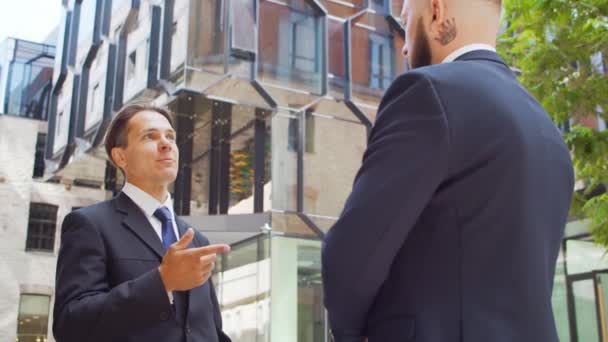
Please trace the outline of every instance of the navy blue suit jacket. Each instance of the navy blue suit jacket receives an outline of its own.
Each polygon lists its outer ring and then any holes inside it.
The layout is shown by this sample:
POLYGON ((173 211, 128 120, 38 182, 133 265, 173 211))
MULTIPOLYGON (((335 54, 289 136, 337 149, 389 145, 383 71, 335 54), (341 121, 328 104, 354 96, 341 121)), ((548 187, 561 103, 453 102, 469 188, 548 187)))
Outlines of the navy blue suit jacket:
MULTIPOLYGON (((66 216, 62 226, 61 243, 57 265, 53 331, 58 342, 134 342, 138 341, 189 342, 230 342, 229 338, 222 332, 220 311, 213 285, 210 280, 201 286, 185 292, 174 292, 174 305, 170 303, 158 270, 165 249, 145 215, 127 195, 120 193, 116 198, 75 211, 66 216)), ((196 231, 191 247, 204 246, 210 244, 206 238, 196 231)), ((181 237, 189 226, 177 217, 177 225, 181 237)))
POLYGON ((513 73, 498 55, 490 51, 473 51, 462 56, 455 62, 415 69, 398 77, 385 94, 350 196, 340 218, 325 238, 322 254, 325 301, 333 334, 338 342, 360 342, 365 335, 372 342, 457 342, 537 342, 558 340, 551 305, 554 269, 573 191, 574 176, 570 154, 560 132, 540 105, 520 84, 513 73))

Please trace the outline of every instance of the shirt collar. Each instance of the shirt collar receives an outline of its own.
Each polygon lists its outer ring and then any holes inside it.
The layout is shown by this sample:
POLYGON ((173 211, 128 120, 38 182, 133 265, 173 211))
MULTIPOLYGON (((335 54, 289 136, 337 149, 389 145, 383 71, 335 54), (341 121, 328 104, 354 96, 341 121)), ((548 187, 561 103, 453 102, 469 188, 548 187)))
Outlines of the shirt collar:
POLYGON ((447 56, 442 62, 443 63, 453 62, 454 61, 461 56, 469 52, 479 50, 486 50, 496 52, 496 49, 490 45, 486 44, 470 44, 462 47, 454 51, 447 56))
POLYGON ((128 182, 126 182, 122 190, 123 194, 124 193, 135 202, 148 218, 152 217, 155 211, 159 208, 163 206, 167 207, 173 216, 174 216, 172 200, 171 196, 168 192, 166 200, 162 203, 152 196, 136 186, 128 182))

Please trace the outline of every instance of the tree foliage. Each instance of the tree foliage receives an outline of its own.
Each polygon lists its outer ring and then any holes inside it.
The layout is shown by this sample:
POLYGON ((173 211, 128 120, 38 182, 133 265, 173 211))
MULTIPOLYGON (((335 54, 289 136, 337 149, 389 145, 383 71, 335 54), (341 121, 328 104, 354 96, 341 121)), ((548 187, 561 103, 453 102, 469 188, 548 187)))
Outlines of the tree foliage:
POLYGON ((520 80, 541 103, 557 124, 572 123, 571 128, 564 133, 564 138, 571 149, 578 181, 585 185, 584 190, 576 193, 572 205, 572 215, 590 219, 592 232, 596 241, 608 247, 608 195, 590 196, 598 187, 608 185, 608 131, 599 132, 594 122, 596 116, 608 120, 608 0, 503 0, 504 10, 503 17, 506 29, 499 39, 499 51, 508 63, 521 71, 520 80))

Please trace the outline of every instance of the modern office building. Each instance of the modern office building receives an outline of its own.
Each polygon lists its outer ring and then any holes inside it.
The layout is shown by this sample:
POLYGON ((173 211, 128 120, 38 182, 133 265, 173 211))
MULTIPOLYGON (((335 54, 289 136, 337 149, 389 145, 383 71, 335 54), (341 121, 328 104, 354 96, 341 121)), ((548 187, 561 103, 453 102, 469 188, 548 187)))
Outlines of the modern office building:
MULTIPOLYGON (((63 12, 58 35, 45 157, 49 174, 81 184, 101 184, 108 194, 117 192, 122 182, 120 174, 107 162, 101 142, 113 114, 127 103, 142 101, 168 107, 174 112, 180 152, 179 175, 172 190, 176 213, 215 242, 227 242, 234 246, 230 255, 221 259, 214 276, 226 329, 233 341, 329 341, 320 276, 320 240, 339 215, 365 150, 367 134, 375 117, 379 100, 393 78, 407 68, 401 52, 405 34, 396 19, 402 2, 395 0, 62 0, 63 12)), ((602 257, 588 240, 584 222, 572 222, 558 266, 554 303, 561 339, 577 341, 607 340, 601 281, 602 257), (592 325, 598 335, 588 335, 592 325)))
POLYGON ((405 62, 400 52, 404 41, 403 31, 394 17, 391 5, 390 1, 229 0, 125 0, 64 1, 53 81, 46 161, 54 174, 88 183, 103 182, 105 190, 118 191, 122 179, 107 162, 101 145, 107 125, 116 111, 125 104, 143 100, 170 108, 175 114, 180 152, 179 176, 172 190, 177 213, 216 242, 230 242, 234 251, 219 264, 215 278, 227 331, 236 341, 325 341, 327 334, 320 279, 320 240, 339 214, 359 165, 379 100, 395 75, 405 71, 405 62))
POLYGON ((65 215, 73 209, 94 203, 104 199, 107 192, 101 189, 101 184, 82 184, 46 172, 44 154, 47 131, 46 117, 49 111, 55 50, 53 46, 9 38, 0 44, 0 118, 0 198, 2 202, 0 209, 0 282, 0 341, 45 342, 54 340, 49 336, 54 289, 56 257, 59 245, 59 225, 65 215))

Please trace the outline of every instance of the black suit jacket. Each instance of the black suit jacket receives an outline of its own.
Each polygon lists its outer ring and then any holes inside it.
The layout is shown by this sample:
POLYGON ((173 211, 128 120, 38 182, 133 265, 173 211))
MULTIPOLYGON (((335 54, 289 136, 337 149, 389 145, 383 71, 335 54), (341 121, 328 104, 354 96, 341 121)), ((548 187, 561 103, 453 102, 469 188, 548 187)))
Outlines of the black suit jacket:
MULTIPOLYGON (((140 208, 125 193, 120 193, 116 198, 75 211, 66 216, 62 227, 61 244, 57 265, 53 331, 58 342, 108 341, 217 342, 231 341, 221 330, 222 325, 219 307, 212 281, 186 292, 174 292, 175 304, 171 304, 157 269, 166 250, 140 208)), ((204 246, 210 244, 205 237, 196 231, 191 247, 204 246)), ((183 221, 176 218, 180 236, 184 234, 188 227, 183 221)))
POLYGON ((353 189, 340 218, 327 235, 322 250, 325 302, 336 341, 362 341, 362 336, 369 336, 369 342, 465 342, 533 342, 558 341, 551 304, 554 269, 573 191, 574 176, 570 155, 561 134, 542 107, 518 82, 515 76, 499 56, 491 51, 475 51, 464 55, 454 62, 417 69, 399 76, 384 96, 353 189))

